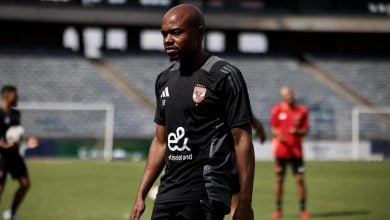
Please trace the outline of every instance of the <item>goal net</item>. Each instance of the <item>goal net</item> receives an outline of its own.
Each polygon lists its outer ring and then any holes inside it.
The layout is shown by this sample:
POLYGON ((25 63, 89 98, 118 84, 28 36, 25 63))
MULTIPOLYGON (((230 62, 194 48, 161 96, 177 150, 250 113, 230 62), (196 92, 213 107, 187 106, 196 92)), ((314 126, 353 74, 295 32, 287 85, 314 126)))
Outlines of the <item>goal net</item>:
POLYGON ((380 160, 387 156, 389 158, 390 150, 390 107, 374 108, 365 108, 357 107, 352 110, 352 135, 353 157, 355 160, 374 159, 376 158, 380 160))
POLYGON ((98 104, 76 103, 46 103, 20 102, 18 108, 22 114, 22 125, 26 131, 26 136, 33 136, 39 138, 41 143, 46 145, 46 147, 56 148, 58 151, 77 151, 76 154, 83 159, 103 159, 109 162, 112 158, 114 123, 114 108, 112 104, 98 104), (58 150, 60 147, 62 150, 58 150))

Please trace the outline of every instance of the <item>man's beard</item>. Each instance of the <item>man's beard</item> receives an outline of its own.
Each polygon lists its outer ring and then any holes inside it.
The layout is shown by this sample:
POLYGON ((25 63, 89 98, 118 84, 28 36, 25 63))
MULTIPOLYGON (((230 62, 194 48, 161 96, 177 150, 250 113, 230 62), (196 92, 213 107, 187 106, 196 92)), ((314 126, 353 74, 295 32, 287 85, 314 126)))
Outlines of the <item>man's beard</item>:
POLYGON ((178 57, 171 57, 169 58, 170 62, 175 62, 180 61, 180 58, 178 57))
POLYGON ((187 62, 191 60, 192 60, 193 54, 194 53, 185 53, 187 54, 182 54, 179 56, 174 57, 170 57, 169 60, 172 62, 183 62, 181 61, 187 62))
POLYGON ((18 102, 19 101, 15 100, 11 102, 10 105, 12 107, 17 107, 18 102))

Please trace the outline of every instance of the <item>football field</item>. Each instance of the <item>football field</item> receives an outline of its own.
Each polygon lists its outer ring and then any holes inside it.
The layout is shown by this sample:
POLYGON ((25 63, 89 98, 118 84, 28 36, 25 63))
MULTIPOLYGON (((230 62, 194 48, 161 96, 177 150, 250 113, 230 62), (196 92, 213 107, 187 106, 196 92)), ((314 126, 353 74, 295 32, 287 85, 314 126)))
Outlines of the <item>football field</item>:
MULTIPOLYGON (((127 219, 133 202, 145 162, 113 162, 109 163, 94 161, 64 160, 30 160, 28 164, 32 181, 32 188, 20 210, 20 220, 118 220, 127 219)), ((347 220, 381 220, 390 219, 390 162, 307 162, 307 180, 309 191, 308 208, 312 215, 312 219, 347 220)), ((269 219, 274 207, 273 202, 273 185, 272 162, 257 162, 253 205, 255 212, 255 219, 269 219)), ((285 201, 285 219, 298 219, 298 202, 294 183, 290 174, 286 180, 285 201)), ((8 207, 16 185, 9 177, 1 205, 1 211, 8 207)), ((152 206, 152 202, 148 200, 147 209, 142 219, 149 219, 152 206)))

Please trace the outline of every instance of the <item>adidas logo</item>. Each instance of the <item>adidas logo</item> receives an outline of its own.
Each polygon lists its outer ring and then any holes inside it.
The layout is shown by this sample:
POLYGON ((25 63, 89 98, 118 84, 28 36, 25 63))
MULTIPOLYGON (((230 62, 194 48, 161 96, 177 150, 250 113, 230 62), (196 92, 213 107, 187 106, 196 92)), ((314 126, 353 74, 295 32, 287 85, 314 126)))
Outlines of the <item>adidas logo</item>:
POLYGON ((165 87, 165 88, 161 94, 161 96, 159 97, 164 98, 169 97, 169 92, 168 87, 165 87))

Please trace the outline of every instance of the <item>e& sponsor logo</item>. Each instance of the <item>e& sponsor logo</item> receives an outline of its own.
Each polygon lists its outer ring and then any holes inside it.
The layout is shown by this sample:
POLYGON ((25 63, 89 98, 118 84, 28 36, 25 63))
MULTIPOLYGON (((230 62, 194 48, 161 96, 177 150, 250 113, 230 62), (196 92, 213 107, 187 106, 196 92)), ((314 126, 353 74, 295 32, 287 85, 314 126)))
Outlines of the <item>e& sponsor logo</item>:
POLYGON ((188 140, 189 139, 185 137, 185 129, 182 127, 178 127, 176 130, 176 132, 170 132, 168 135, 168 148, 172 151, 191 151, 191 149, 187 146, 188 140), (183 141, 183 145, 179 147, 179 143, 182 139, 183 141))
POLYGON ((174 161, 179 161, 192 160, 192 156, 191 149, 188 147, 187 142, 188 144, 188 139, 185 135, 185 129, 182 127, 178 127, 175 132, 170 132, 168 135, 167 145, 169 150, 172 152, 177 152, 180 154, 170 154, 168 157, 169 160, 174 161))

